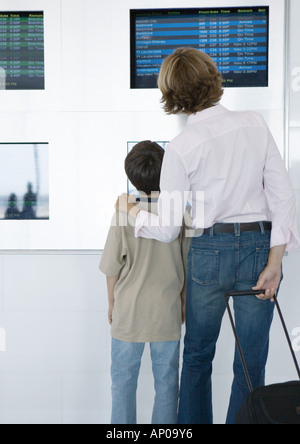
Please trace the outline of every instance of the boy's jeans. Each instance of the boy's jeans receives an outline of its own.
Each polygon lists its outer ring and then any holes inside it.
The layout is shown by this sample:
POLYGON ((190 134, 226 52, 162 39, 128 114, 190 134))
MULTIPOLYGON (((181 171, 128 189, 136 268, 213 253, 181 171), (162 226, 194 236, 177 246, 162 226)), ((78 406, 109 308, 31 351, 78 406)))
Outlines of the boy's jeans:
MULTIPOLYGON (((145 343, 133 343, 120 341, 112 338, 112 364, 111 368, 112 384, 112 424, 136 424, 136 396, 138 377, 145 343)), ((152 424, 176 424, 177 420, 179 385, 179 359, 180 341, 172 341, 168 342, 160 342, 150 343, 153 372, 156 392, 153 411, 152 424)))
MULTIPOLYGON (((224 294, 228 291, 248 290, 255 286, 261 273, 267 265, 270 247, 270 232, 259 231, 240 233, 238 223, 235 234, 204 235, 198 238, 193 238, 189 254, 187 277, 187 303, 186 312, 187 328, 185 340, 184 360, 180 393, 179 424, 213 424, 211 378, 213 361, 222 320, 225 310, 224 294)), ((268 354, 270 329, 273 317, 274 304, 269 301, 260 301, 255 296, 234 298, 235 317, 238 333, 254 388, 265 384, 265 367, 268 354)), ((236 350, 234 365, 234 380, 227 420, 227 424, 234 424, 236 414, 250 392, 248 388, 239 356, 236 350)))

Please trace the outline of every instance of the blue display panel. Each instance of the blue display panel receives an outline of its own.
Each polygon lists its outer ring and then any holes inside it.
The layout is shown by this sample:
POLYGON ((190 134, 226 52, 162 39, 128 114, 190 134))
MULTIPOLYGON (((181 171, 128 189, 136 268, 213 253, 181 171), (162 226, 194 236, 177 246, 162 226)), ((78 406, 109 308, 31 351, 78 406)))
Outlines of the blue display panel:
POLYGON ((164 58, 179 47, 192 47, 200 50, 210 55, 216 63, 223 76, 224 82, 224 87, 268 87, 269 31, 269 7, 248 7, 250 8, 177 9, 131 10, 131 88, 156 88, 158 75, 164 58))

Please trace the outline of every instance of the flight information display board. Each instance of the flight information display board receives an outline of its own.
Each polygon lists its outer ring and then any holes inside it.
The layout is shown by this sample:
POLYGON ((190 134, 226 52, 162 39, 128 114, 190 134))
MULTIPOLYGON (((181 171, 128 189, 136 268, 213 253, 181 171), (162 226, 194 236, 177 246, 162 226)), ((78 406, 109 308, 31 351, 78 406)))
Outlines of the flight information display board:
POLYGON ((44 11, 0 12, 0 89, 13 90, 40 90, 44 89, 45 78, 44 73, 44 11))
POLYGON ((131 88, 157 88, 157 79, 163 59, 180 47, 192 47, 200 50, 210 55, 216 63, 223 76, 224 82, 224 87, 268 87, 269 55, 269 7, 234 8, 166 9, 131 10, 131 88))

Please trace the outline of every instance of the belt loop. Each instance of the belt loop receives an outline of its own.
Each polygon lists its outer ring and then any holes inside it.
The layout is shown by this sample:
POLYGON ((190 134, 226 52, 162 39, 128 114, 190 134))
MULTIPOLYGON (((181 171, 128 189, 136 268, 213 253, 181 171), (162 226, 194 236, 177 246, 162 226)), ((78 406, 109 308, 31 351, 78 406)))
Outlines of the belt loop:
POLYGON ((210 237, 213 237, 214 235, 214 227, 213 225, 210 229, 210 237))
POLYGON ((265 230, 264 225, 262 221, 260 221, 259 224, 261 232, 261 234, 265 234, 265 230))
POLYGON ((235 225, 234 223, 235 233, 236 237, 240 237, 241 233, 240 232, 240 223, 236 223, 235 225))

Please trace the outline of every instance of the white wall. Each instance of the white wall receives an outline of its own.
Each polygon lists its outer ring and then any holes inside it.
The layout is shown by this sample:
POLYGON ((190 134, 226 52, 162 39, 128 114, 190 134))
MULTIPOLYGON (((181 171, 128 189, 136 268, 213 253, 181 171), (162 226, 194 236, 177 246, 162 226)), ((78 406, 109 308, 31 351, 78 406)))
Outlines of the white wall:
MULTIPOLYGON (((38 423, 47 424, 108 423, 110 419, 110 334, 106 316, 106 302, 105 279, 97 270, 99 255, 57 255, 15 255, 9 254, 0 256, 0 326, 6 330, 6 352, 0 352, 0 424, 38 423)), ((225 319, 217 350, 217 354, 214 366, 214 399, 216 423, 224 423, 232 378, 233 339, 229 324, 225 319)), ((277 316, 273 328, 267 379, 269 383, 295 379, 295 372, 277 316)), ((300 253, 296 252, 287 257, 284 265, 285 279, 281 293, 281 302, 291 334, 294 328, 300 326, 298 294, 295 290, 300 261, 300 253)), ((149 423, 154 393, 149 354, 145 353, 138 391, 140 423, 149 423)))
MULTIPOLYGON (((57 253, 22 253, 3 252, 0 256, 0 328, 4 328, 6 333, 6 352, 0 352, 0 424, 37 423, 108 423, 110 416, 110 333, 106 318, 106 299, 105 278, 97 271, 101 253, 68 252, 57 253)), ((100 97, 104 107, 109 107, 112 102, 109 91, 96 83, 101 70, 86 48, 92 37, 91 28, 85 24, 85 18, 92 19, 96 27, 99 21, 86 6, 90 2, 99 4, 99 0, 55 0, 55 6, 59 5, 62 23, 61 56, 58 82, 64 85, 59 96, 59 106, 64 105, 59 127, 64 144, 68 144, 68 134, 74 133, 78 143, 84 143, 85 135, 83 128, 104 127, 114 131, 120 120, 129 135, 131 128, 138 126, 145 119, 156 119, 154 111, 142 112, 133 121, 121 102, 120 109, 105 115, 98 107, 100 97), (77 77, 69 74, 78 70, 77 54, 91 67, 91 82, 78 86, 77 77), (66 20, 73 29, 72 35, 63 31, 66 20), (71 45, 75 38, 77 45, 77 53, 71 45), (72 10, 72 20, 68 14, 72 10)), ((291 87, 290 150, 291 176, 299 199, 300 197, 299 166, 300 122, 300 80, 295 73, 298 68, 300 77, 300 63, 298 47, 300 36, 297 19, 300 15, 300 0, 292 0, 291 54, 291 87)), ((218 345, 214 371, 215 422, 224 424, 232 377, 233 337, 226 318, 218 345)), ((300 252, 296 251, 284 259, 285 278, 280 297, 290 332, 300 325, 300 312, 298 298, 298 275, 300 264, 300 252)), ((277 382, 295 378, 295 373, 277 317, 273 327, 267 382, 277 382)), ((149 357, 146 353, 143 363, 139 387, 139 421, 146 423, 150 421, 153 396, 153 384, 149 357)), ((18 110, 26 138, 30 139, 35 120, 51 135, 47 123, 48 117, 54 115, 57 104, 54 98, 50 109, 24 113, 24 109, 18 110)), ((124 178, 121 159, 117 164, 116 172, 121 181, 108 191, 116 195, 123 186, 124 178)), ((78 166, 88 168, 91 157, 99 147, 95 143, 87 150, 87 157, 78 158, 78 166)), ((13 107, 6 115, 3 109, 1 115, 6 123, 6 134, 13 131, 12 118, 14 111, 13 107)), ((101 168, 114 165, 116 160, 114 151, 109 151, 101 168)), ((109 3, 103 1, 106 7, 124 7, 124 0, 115 0, 109 3)), ((168 116, 165 120, 170 135, 177 127, 168 116)), ((96 48, 101 57, 109 56, 110 47, 96 48)), ((68 189, 68 185, 62 182, 64 165, 60 165, 61 184, 68 189)), ((145 136, 144 129, 136 132, 138 138, 145 136)), ((80 183, 81 177, 78 169, 74 173, 80 183)), ((114 107, 118 100, 116 94, 113 98, 114 107)), ((105 237, 106 233, 104 229, 98 236, 105 237)), ((104 153, 111 147, 101 147, 104 153)), ((114 134, 114 141, 118 141, 118 135, 114 134)), ((12 1, 7 2, 8 10, 12 1)), ((45 131, 38 127, 37 132, 45 131)), ((102 202, 93 202, 96 206, 102 202)), ((67 225, 65 230, 73 228, 67 225)), ((115 58, 110 62, 117 63, 115 58)))
MULTIPOLYGON (((128 141, 147 139, 169 141, 178 134, 182 124, 182 119, 165 115, 162 110, 159 90, 130 90, 130 47, 129 8, 141 8, 182 7, 182 0, 121 0, 25 0, 2 0, 0 8, 8 10, 44 10, 45 24, 45 91, 1 91, 0 110, 0 141, 11 142, 49 142, 50 182, 50 221, 27 221, 19 224, 3 221, 0 232, 0 249, 45 250, 90 250, 103 248, 115 197, 126 188, 126 179, 123 166, 128 141)), ((230 0, 231 6, 271 5, 270 34, 270 86, 266 88, 227 88, 222 103, 234 110, 252 109, 261 112, 266 119, 282 152, 284 139, 284 85, 284 38, 283 34, 284 12, 284 0, 230 0)), ((189 0, 184 2, 186 7, 207 7, 207 0, 189 0)), ((228 0, 215 0, 215 6, 228 6, 228 0)))

